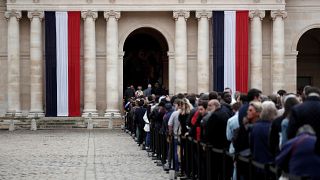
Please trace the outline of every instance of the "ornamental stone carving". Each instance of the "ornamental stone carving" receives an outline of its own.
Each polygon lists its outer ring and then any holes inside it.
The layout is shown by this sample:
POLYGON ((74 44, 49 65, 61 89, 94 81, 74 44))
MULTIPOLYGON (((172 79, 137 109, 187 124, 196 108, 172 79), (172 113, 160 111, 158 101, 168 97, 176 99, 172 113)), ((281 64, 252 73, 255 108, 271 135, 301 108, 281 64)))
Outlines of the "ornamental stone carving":
POLYGON ((84 20, 88 17, 92 17, 94 21, 95 20, 97 19, 98 15, 97 11, 93 11, 89 10, 87 11, 83 11, 81 12, 81 16, 84 20))
POLYGON ((107 22, 109 18, 112 17, 113 17, 117 20, 121 17, 121 13, 118 11, 110 10, 112 11, 105 11, 104 13, 104 17, 106 20, 107 22))
POLYGON ((271 11, 271 16, 272 20, 274 20, 278 17, 284 18, 283 19, 287 17, 287 12, 283 10, 273 10, 275 11, 271 11))
POLYGON ((45 12, 36 10, 34 11, 29 11, 27 15, 30 20, 31 21, 34 17, 38 17, 41 21, 44 17, 44 13, 45 12))
POLYGON ((18 21, 19 20, 20 20, 22 16, 21 11, 12 10, 10 11, 6 11, 5 13, 5 17, 7 20, 11 17, 16 17, 18 21))
POLYGON ((206 4, 207 2, 207 0, 201 0, 201 3, 206 4))
POLYGON ((212 18, 212 12, 211 11, 203 10, 201 11, 196 11, 196 17, 199 21, 200 18, 208 18, 208 19, 212 18))
POLYGON ((183 17, 187 20, 190 16, 190 11, 180 10, 178 11, 173 11, 173 17, 176 21, 179 17, 183 17))
POLYGON ((253 11, 249 11, 249 16, 250 20, 251 20, 256 17, 259 17, 261 21, 262 19, 263 21, 263 19, 265 16, 265 11, 263 10, 251 10, 253 11))

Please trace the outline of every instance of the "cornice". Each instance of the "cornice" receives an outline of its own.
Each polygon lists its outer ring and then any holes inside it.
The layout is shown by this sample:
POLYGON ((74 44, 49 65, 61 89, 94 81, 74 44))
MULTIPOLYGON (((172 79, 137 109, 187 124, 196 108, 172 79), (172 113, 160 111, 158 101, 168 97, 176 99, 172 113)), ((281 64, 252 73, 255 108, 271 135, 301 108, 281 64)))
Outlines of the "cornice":
POLYGON ((42 0, 37 3, 33 3, 32 1, 23 3, 7 3, 7 9, 9 10, 13 9, 26 11, 33 10, 37 9, 45 11, 82 11, 90 10, 95 11, 108 11, 112 10, 117 11, 126 11, 130 12, 135 11, 178 11, 182 9, 188 11, 201 11, 205 9, 210 11, 233 10, 285 10, 285 3, 277 3, 275 0, 274 3, 256 3, 252 1, 245 3, 241 2, 237 3, 220 3, 222 2, 217 3, 207 2, 205 3, 201 2, 192 4, 184 3, 140 3, 134 4, 130 3, 124 4, 126 3, 110 3, 109 1, 105 1, 105 3, 95 3, 94 1, 90 3, 66 3, 54 4, 53 1, 46 1, 42 0))

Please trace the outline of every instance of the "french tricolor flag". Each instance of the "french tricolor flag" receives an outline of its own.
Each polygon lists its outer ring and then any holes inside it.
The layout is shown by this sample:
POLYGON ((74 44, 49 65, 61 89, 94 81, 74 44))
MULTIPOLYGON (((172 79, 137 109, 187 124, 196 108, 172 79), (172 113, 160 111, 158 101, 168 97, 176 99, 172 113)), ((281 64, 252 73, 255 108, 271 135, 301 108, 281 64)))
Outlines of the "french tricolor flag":
POLYGON ((213 14, 213 43, 214 65, 213 69, 214 73, 214 89, 217 91, 222 92, 225 87, 229 87, 234 91, 247 92, 248 90, 248 27, 249 23, 248 16, 248 11, 214 11, 213 14))
POLYGON ((80 19, 80 12, 45 12, 45 72, 46 80, 45 78, 46 88, 46 116, 52 117, 59 116, 80 116, 80 19))

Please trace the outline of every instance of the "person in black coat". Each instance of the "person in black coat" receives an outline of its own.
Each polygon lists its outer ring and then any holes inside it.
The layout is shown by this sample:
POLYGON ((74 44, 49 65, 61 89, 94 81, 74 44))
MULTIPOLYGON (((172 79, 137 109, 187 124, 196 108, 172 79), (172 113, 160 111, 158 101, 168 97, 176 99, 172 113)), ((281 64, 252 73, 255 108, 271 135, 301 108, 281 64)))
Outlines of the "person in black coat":
POLYGON ((143 128, 144 128, 145 122, 143 118, 143 117, 146 112, 146 108, 143 107, 144 103, 144 100, 140 99, 142 100, 136 100, 138 101, 138 105, 139 107, 135 109, 135 119, 139 133, 138 139, 138 143, 140 146, 143 142, 145 137, 145 132, 143 128))
POLYGON ((207 122, 206 127, 206 133, 205 135, 208 142, 210 144, 215 148, 221 149, 228 148, 229 146, 229 142, 226 137, 226 130, 227 122, 230 116, 229 115, 229 114, 223 111, 222 111, 221 107, 219 103, 215 103, 215 106, 216 104, 215 110, 211 115, 207 122))
MULTIPOLYGON (((207 120, 205 130, 205 140, 206 138, 208 144, 211 144, 214 148, 221 149, 227 149, 229 146, 230 142, 227 140, 226 135, 226 130, 227 122, 229 118, 229 114, 223 111, 220 104, 217 100, 213 100, 214 102, 214 111, 211 115, 209 119, 207 120)), ((220 155, 216 156, 214 155, 215 162, 213 164, 213 173, 212 171, 213 176, 212 179, 222 179, 222 174, 223 170, 221 165, 223 161, 222 157, 220 155)), ((231 159, 226 159, 224 163, 226 163, 226 179, 230 179, 231 178, 232 170, 232 163, 231 159)))
POLYGON ((316 153, 320 155, 320 92, 319 88, 315 87, 307 88, 305 93, 306 97, 305 101, 301 104, 296 106, 292 109, 291 117, 290 115, 288 129, 287 131, 288 139, 291 139, 295 137, 299 128, 304 125, 308 124, 315 130, 317 138, 317 141, 315 147, 316 153))

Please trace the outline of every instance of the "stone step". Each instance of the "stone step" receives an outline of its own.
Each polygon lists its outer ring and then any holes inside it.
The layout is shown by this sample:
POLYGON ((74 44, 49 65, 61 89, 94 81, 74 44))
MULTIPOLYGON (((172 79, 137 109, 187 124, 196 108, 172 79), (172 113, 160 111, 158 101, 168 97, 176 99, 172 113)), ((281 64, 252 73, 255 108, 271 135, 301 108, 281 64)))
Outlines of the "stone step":
MULTIPOLYGON (((36 119, 37 127, 39 129, 61 129, 82 128, 87 128, 88 123, 89 119, 88 118, 78 117, 42 117, 44 118, 40 118, 36 119)), ((112 125, 112 129, 120 129, 123 125, 124 124, 122 119, 113 119, 111 124, 109 119, 108 119, 104 117, 99 117, 97 118, 92 118, 91 121, 93 125, 93 128, 111 128, 112 125)), ((31 127, 31 118, 13 118, 15 119, 5 118, 1 118, 0 121, 0 129, 8 129, 12 119, 14 122, 15 128, 16 129, 30 129, 31 127)))

